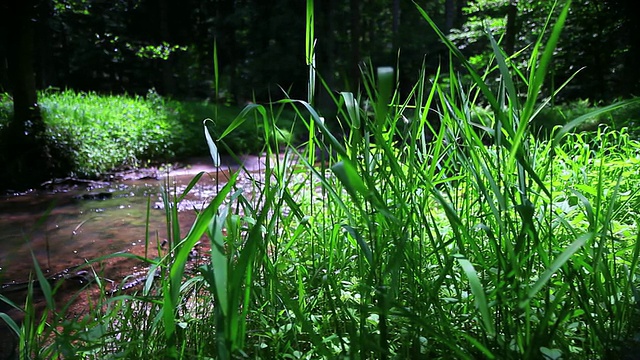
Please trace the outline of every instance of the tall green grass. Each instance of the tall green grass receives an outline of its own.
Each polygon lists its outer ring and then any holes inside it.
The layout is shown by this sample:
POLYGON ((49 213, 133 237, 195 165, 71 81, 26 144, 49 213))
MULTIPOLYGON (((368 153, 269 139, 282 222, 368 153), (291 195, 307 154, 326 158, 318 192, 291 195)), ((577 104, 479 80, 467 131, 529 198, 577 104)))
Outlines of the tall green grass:
MULTIPOLYGON (((335 98, 343 134, 332 132, 312 104, 315 85, 323 82, 313 67, 313 47, 308 45, 307 63, 310 67, 309 100, 284 100, 270 106, 250 105, 222 133, 206 133, 213 159, 233 131, 247 121, 260 122, 266 139, 264 173, 236 173, 200 212, 188 234, 180 234, 176 208, 191 186, 181 194, 166 193, 164 202, 171 248, 163 257, 149 262, 149 280, 139 293, 105 299, 106 309, 101 318, 82 329, 68 327, 68 333, 87 341, 81 350, 84 358, 293 358, 555 359, 616 358, 637 332, 637 281, 640 250, 638 226, 640 144, 626 133, 600 128, 590 133, 569 132, 590 117, 581 116, 553 129, 547 141, 534 136, 531 125, 547 102, 538 96, 569 8, 566 4, 555 24, 548 23, 548 41, 541 34, 526 69, 517 69, 492 38, 494 66, 478 74, 437 29, 427 14, 418 9, 453 52, 448 74, 421 75, 409 96, 400 98, 393 69, 381 68, 364 73, 363 94, 341 93, 335 98), (296 121, 306 126, 309 133, 305 151, 281 140, 277 118, 285 105, 297 112, 296 121), (203 235, 211 242, 210 262, 186 277, 188 252, 203 235), (466 84, 453 69, 460 63, 475 81, 466 84), (491 89, 483 79, 499 76, 501 86, 491 89), (325 153, 325 161, 316 163, 316 148, 325 153), (430 121, 429 109, 437 109, 438 123, 430 121), (372 105, 367 112, 362 105, 365 99, 372 105)), ((56 339, 48 348, 62 353, 56 339)), ((617 103, 602 112, 623 106, 617 103)), ((311 10, 307 22, 313 25, 311 10)))

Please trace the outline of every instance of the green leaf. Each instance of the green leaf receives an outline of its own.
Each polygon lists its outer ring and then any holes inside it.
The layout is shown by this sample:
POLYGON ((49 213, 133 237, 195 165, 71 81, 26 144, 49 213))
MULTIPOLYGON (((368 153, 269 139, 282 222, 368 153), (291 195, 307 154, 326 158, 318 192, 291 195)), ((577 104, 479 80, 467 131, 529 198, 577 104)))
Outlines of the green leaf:
POLYGON ((216 145, 212 138, 206 125, 206 122, 209 121, 214 122, 210 119, 205 119, 203 122, 205 136, 212 160, 215 167, 219 167, 221 162, 219 153, 216 145))
POLYGON ((346 190, 356 203, 359 203, 358 193, 364 197, 368 196, 368 190, 365 184, 355 168, 348 159, 337 163, 332 166, 331 169, 341 183, 342 183, 346 190))
POLYGON ((185 266, 190 252, 195 244, 202 236, 237 179, 238 173, 236 172, 231 177, 228 182, 205 209, 197 215, 197 217, 189 232, 181 242, 181 246, 176 247, 178 250, 169 271, 169 280, 163 282, 164 298, 163 316, 165 328, 165 336, 169 343, 168 346, 169 355, 176 356, 177 352, 174 339, 176 325, 175 323, 174 312, 177 305, 185 266))
POLYGON ((461 257, 456 257, 456 259, 462 268, 469 281, 472 293, 473 293, 475 302, 480 312, 485 329, 490 336, 495 336, 495 331, 492 318, 490 312, 484 289, 475 269, 471 262, 465 258, 461 257))
POLYGON ((191 190, 198 182, 203 175, 206 173, 203 171, 194 176, 185 189, 182 193, 178 198, 176 202, 178 203, 182 201, 188 194, 191 190))
MULTIPOLYGON (((528 93, 526 102, 522 114, 522 118, 527 121, 530 119, 538 97, 548 71, 548 69, 558 42, 571 5, 571 0, 567 0, 555 23, 538 64, 531 76, 528 86, 528 93)), ((542 34, 536 45, 537 48, 542 42, 542 34)))
POLYGON ((55 305, 52 291, 51 286, 48 280, 44 275, 39 265, 35 256, 32 251, 32 258, 38 282, 41 289, 47 305, 49 309, 55 309, 55 305))
POLYGON ((378 97, 376 101, 376 121, 378 124, 378 128, 381 129, 383 124, 385 123, 388 112, 392 94, 394 79, 394 69, 391 67, 380 67, 377 69, 378 81, 378 97))
POLYGON ((640 102, 640 98, 634 98, 609 105, 590 112, 586 114, 580 116, 572 120, 563 126, 560 130, 555 133, 553 140, 553 147, 555 148, 560 142, 564 136, 572 130, 591 118, 599 116, 626 106, 634 104, 640 102))
POLYGON ((543 355, 545 359, 546 360, 557 360, 562 358, 562 351, 559 349, 550 349, 546 347, 540 347, 540 351, 543 355))
POLYGON ((10 317, 5 313, 0 312, 0 319, 2 319, 16 335, 20 335, 20 326, 10 317))
POLYGON ((213 274, 214 281, 213 285, 218 303, 224 316, 228 316, 229 309, 228 306, 228 266, 229 262, 225 250, 224 238, 222 230, 226 220, 227 211, 223 211, 217 216, 216 216, 210 224, 209 235, 211 242, 211 270, 213 274))
POLYGON ((352 227, 348 225, 343 225, 342 227, 355 239, 357 243, 360 247, 369 265, 371 265, 373 261, 373 257, 372 252, 370 248, 366 242, 362 237, 359 232, 352 227))
POLYGON ((543 273, 527 293, 527 297, 519 303, 520 308, 525 308, 528 304, 530 300, 534 298, 539 291, 544 287, 551 278, 555 272, 559 270, 585 243, 594 237, 594 233, 589 232, 581 235, 563 251, 543 273))
POLYGON ((354 97, 353 93, 349 92, 341 92, 340 94, 344 101, 348 116, 349 116, 349 122, 351 129, 360 129, 361 127, 360 114, 359 110, 358 105, 354 97))

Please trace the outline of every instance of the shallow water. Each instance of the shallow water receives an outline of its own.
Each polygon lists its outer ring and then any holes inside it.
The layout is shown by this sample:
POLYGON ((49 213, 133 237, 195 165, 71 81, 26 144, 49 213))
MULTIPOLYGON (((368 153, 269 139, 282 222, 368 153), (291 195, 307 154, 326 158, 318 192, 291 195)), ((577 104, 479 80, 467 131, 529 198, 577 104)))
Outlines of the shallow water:
MULTIPOLYGON (((200 209, 212 200, 234 171, 243 171, 236 185, 247 192, 256 190, 246 175, 263 177, 266 157, 262 156, 242 156, 238 159, 222 158, 223 165, 218 168, 214 167, 209 157, 190 159, 183 167, 157 172, 157 178, 140 180, 135 179, 114 181, 101 187, 69 187, 52 191, 40 190, 18 195, 0 197, 0 284, 25 282, 33 275, 34 257, 46 276, 102 256, 122 252, 152 258, 157 256, 157 246, 167 238, 166 212, 162 209, 162 188, 168 189, 171 197, 179 196, 198 173, 205 172, 182 203, 179 219, 182 235, 187 233, 196 218, 194 209, 200 209), (87 194, 105 194, 109 194, 107 199, 87 199, 87 194)), ((105 273, 118 282, 133 271, 140 270, 131 261, 109 260, 102 266, 107 266, 105 273)), ((288 164, 296 162, 291 155, 280 154, 278 158, 288 164)))
MULTIPOLYGON (((0 284, 28 280, 33 267, 32 252, 43 271, 52 274, 69 267, 82 264, 87 260, 118 252, 126 252, 150 256, 157 243, 166 239, 166 226, 165 213, 156 203, 161 203, 162 186, 179 193, 201 171, 207 172, 190 192, 188 199, 197 207, 212 199, 228 177, 229 172, 217 170, 205 160, 193 162, 189 167, 162 174, 155 179, 117 181, 103 187, 90 189, 74 188, 61 191, 34 191, 21 195, 0 197, 0 284), (83 194, 108 193, 110 198, 103 200, 82 198, 83 194), (149 249, 145 250, 146 238, 149 249), (147 212, 149 221, 147 233, 147 212)), ((195 211, 183 211, 179 214, 182 231, 186 232, 195 218, 195 211)))

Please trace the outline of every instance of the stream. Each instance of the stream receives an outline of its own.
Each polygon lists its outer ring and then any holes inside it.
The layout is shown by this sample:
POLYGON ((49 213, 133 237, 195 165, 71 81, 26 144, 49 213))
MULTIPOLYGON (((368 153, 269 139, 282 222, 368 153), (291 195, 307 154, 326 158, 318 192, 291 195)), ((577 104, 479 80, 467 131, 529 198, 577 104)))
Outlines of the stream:
MULTIPOLYGON (((162 204, 163 187, 179 195, 198 173, 205 172, 183 201, 179 214, 179 220, 182 236, 188 232, 196 217, 194 208, 199 209, 206 205, 226 182, 232 172, 240 170, 240 165, 229 159, 223 159, 223 166, 215 168, 209 158, 190 159, 187 164, 170 170, 147 169, 119 174, 119 179, 103 183, 89 183, 57 184, 48 188, 21 194, 0 197, 0 287, 0 293, 8 294, 34 277, 34 257, 46 277, 56 278, 62 272, 102 256, 117 253, 128 253, 149 258, 158 257, 158 244, 162 244, 167 237, 166 219, 162 204)), ((129 276, 137 275, 144 270, 143 264, 129 258, 114 257, 100 263, 96 272, 116 286, 129 276)), ((244 171, 257 175, 264 173, 264 157, 244 156, 240 158, 244 171)), ((242 174, 238 183, 240 187, 251 186, 242 174)), ((208 246, 204 240, 200 251, 206 253, 208 246)), ((19 305, 23 303, 23 298, 12 299, 19 305)), ((6 304, 0 304, 0 311, 7 310, 6 304)))
MULTIPOLYGON (((27 286, 35 279, 34 262, 36 262, 52 286, 60 286, 54 297, 57 307, 64 308, 65 319, 77 319, 85 315, 90 306, 103 296, 109 296, 122 289, 135 288, 147 274, 147 263, 130 257, 115 256, 83 268, 78 268, 89 261, 106 255, 125 253, 147 258, 157 258, 158 248, 167 238, 166 216, 162 204, 163 189, 169 189, 170 197, 179 196, 198 173, 205 172, 181 203, 178 215, 182 239, 197 218, 194 209, 201 209, 209 203, 234 172, 240 171, 235 188, 242 188, 249 197, 256 189, 251 179, 264 179, 265 156, 242 156, 236 161, 223 158, 220 168, 214 167, 210 158, 191 159, 186 163, 168 170, 156 169, 143 169, 119 173, 107 182, 70 181, 21 194, 0 195, 0 294, 20 307, 24 306, 27 286), (84 275, 95 272, 106 286, 102 290, 90 281, 82 281, 84 275)), ((204 236, 189 260, 192 268, 208 261, 209 244, 204 236)), ((15 336, 0 337, 0 359, 10 358, 17 345, 15 336)), ((0 300, 0 312, 5 313, 18 323, 22 323, 25 313, 0 300)), ((44 310, 46 303, 39 286, 34 282, 33 302, 36 316, 44 310)), ((5 322, 0 319, 0 334, 12 334, 5 322)), ((293 163, 290 156, 280 154, 279 159, 289 164, 293 163)), ((161 251, 165 254, 167 250, 165 246, 161 251)))
MULTIPOLYGON (((187 198, 195 204, 203 204, 215 196, 217 187, 224 185, 229 171, 217 171, 213 166, 206 163, 206 159, 194 161, 186 167, 164 173, 160 170, 150 176, 148 171, 143 179, 134 178, 103 183, 93 183, 74 185, 62 185, 50 190, 37 190, 24 194, 0 198, 0 285, 28 280, 33 268, 33 256, 46 274, 58 272, 97 257, 118 252, 129 252, 144 256, 147 227, 147 214, 149 210, 149 248, 155 248, 156 242, 166 240, 166 219, 160 205, 163 186, 181 191, 199 171, 208 172, 210 176, 203 176, 187 198)), ((195 211, 182 211, 179 216, 183 231, 187 231, 195 218, 195 211)))

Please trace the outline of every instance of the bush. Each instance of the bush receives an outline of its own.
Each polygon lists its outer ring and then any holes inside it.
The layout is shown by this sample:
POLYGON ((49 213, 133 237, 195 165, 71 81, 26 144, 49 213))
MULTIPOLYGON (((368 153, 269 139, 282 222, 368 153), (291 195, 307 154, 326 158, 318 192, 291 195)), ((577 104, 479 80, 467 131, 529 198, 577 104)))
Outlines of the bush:
POLYGON ((43 117, 47 125, 47 133, 61 149, 66 149, 65 153, 72 158, 74 163, 72 175, 94 177, 118 167, 139 166, 151 160, 173 157, 171 129, 180 126, 171 120, 163 110, 153 102, 139 97, 129 97, 121 95, 104 96, 93 93, 77 93, 72 91, 56 92, 49 91, 41 94, 40 103, 43 117))
MULTIPOLYGON (((57 174, 91 178, 119 168, 143 166, 152 162, 160 162, 184 158, 208 155, 203 133, 203 119, 211 118, 216 127, 209 130, 216 137, 234 121, 240 112, 237 107, 224 106, 204 101, 180 101, 163 98, 151 89, 146 96, 106 95, 68 91, 49 91, 38 94, 43 118, 47 127, 46 134, 57 174)), ((255 153, 262 151, 265 143, 262 120, 250 120, 242 122, 234 132, 225 138, 220 150, 224 153, 231 152, 238 154, 255 153)), ((12 116, 12 98, 4 93, 0 98, 0 133, 12 116)), ((296 114, 291 110, 288 114, 278 114, 279 123, 288 135, 296 114)))
POLYGON ((545 107, 532 122, 532 132, 542 138, 547 138, 551 133, 554 127, 564 125, 578 117, 588 115, 588 117, 582 125, 575 129, 576 132, 591 131, 596 130, 599 126, 603 125, 615 130, 621 130, 626 127, 633 138, 640 139, 640 130, 637 125, 640 120, 640 103, 636 102, 630 104, 624 107, 605 113, 600 113, 596 112, 603 107, 592 104, 588 99, 584 99, 574 101, 569 103, 545 107))

